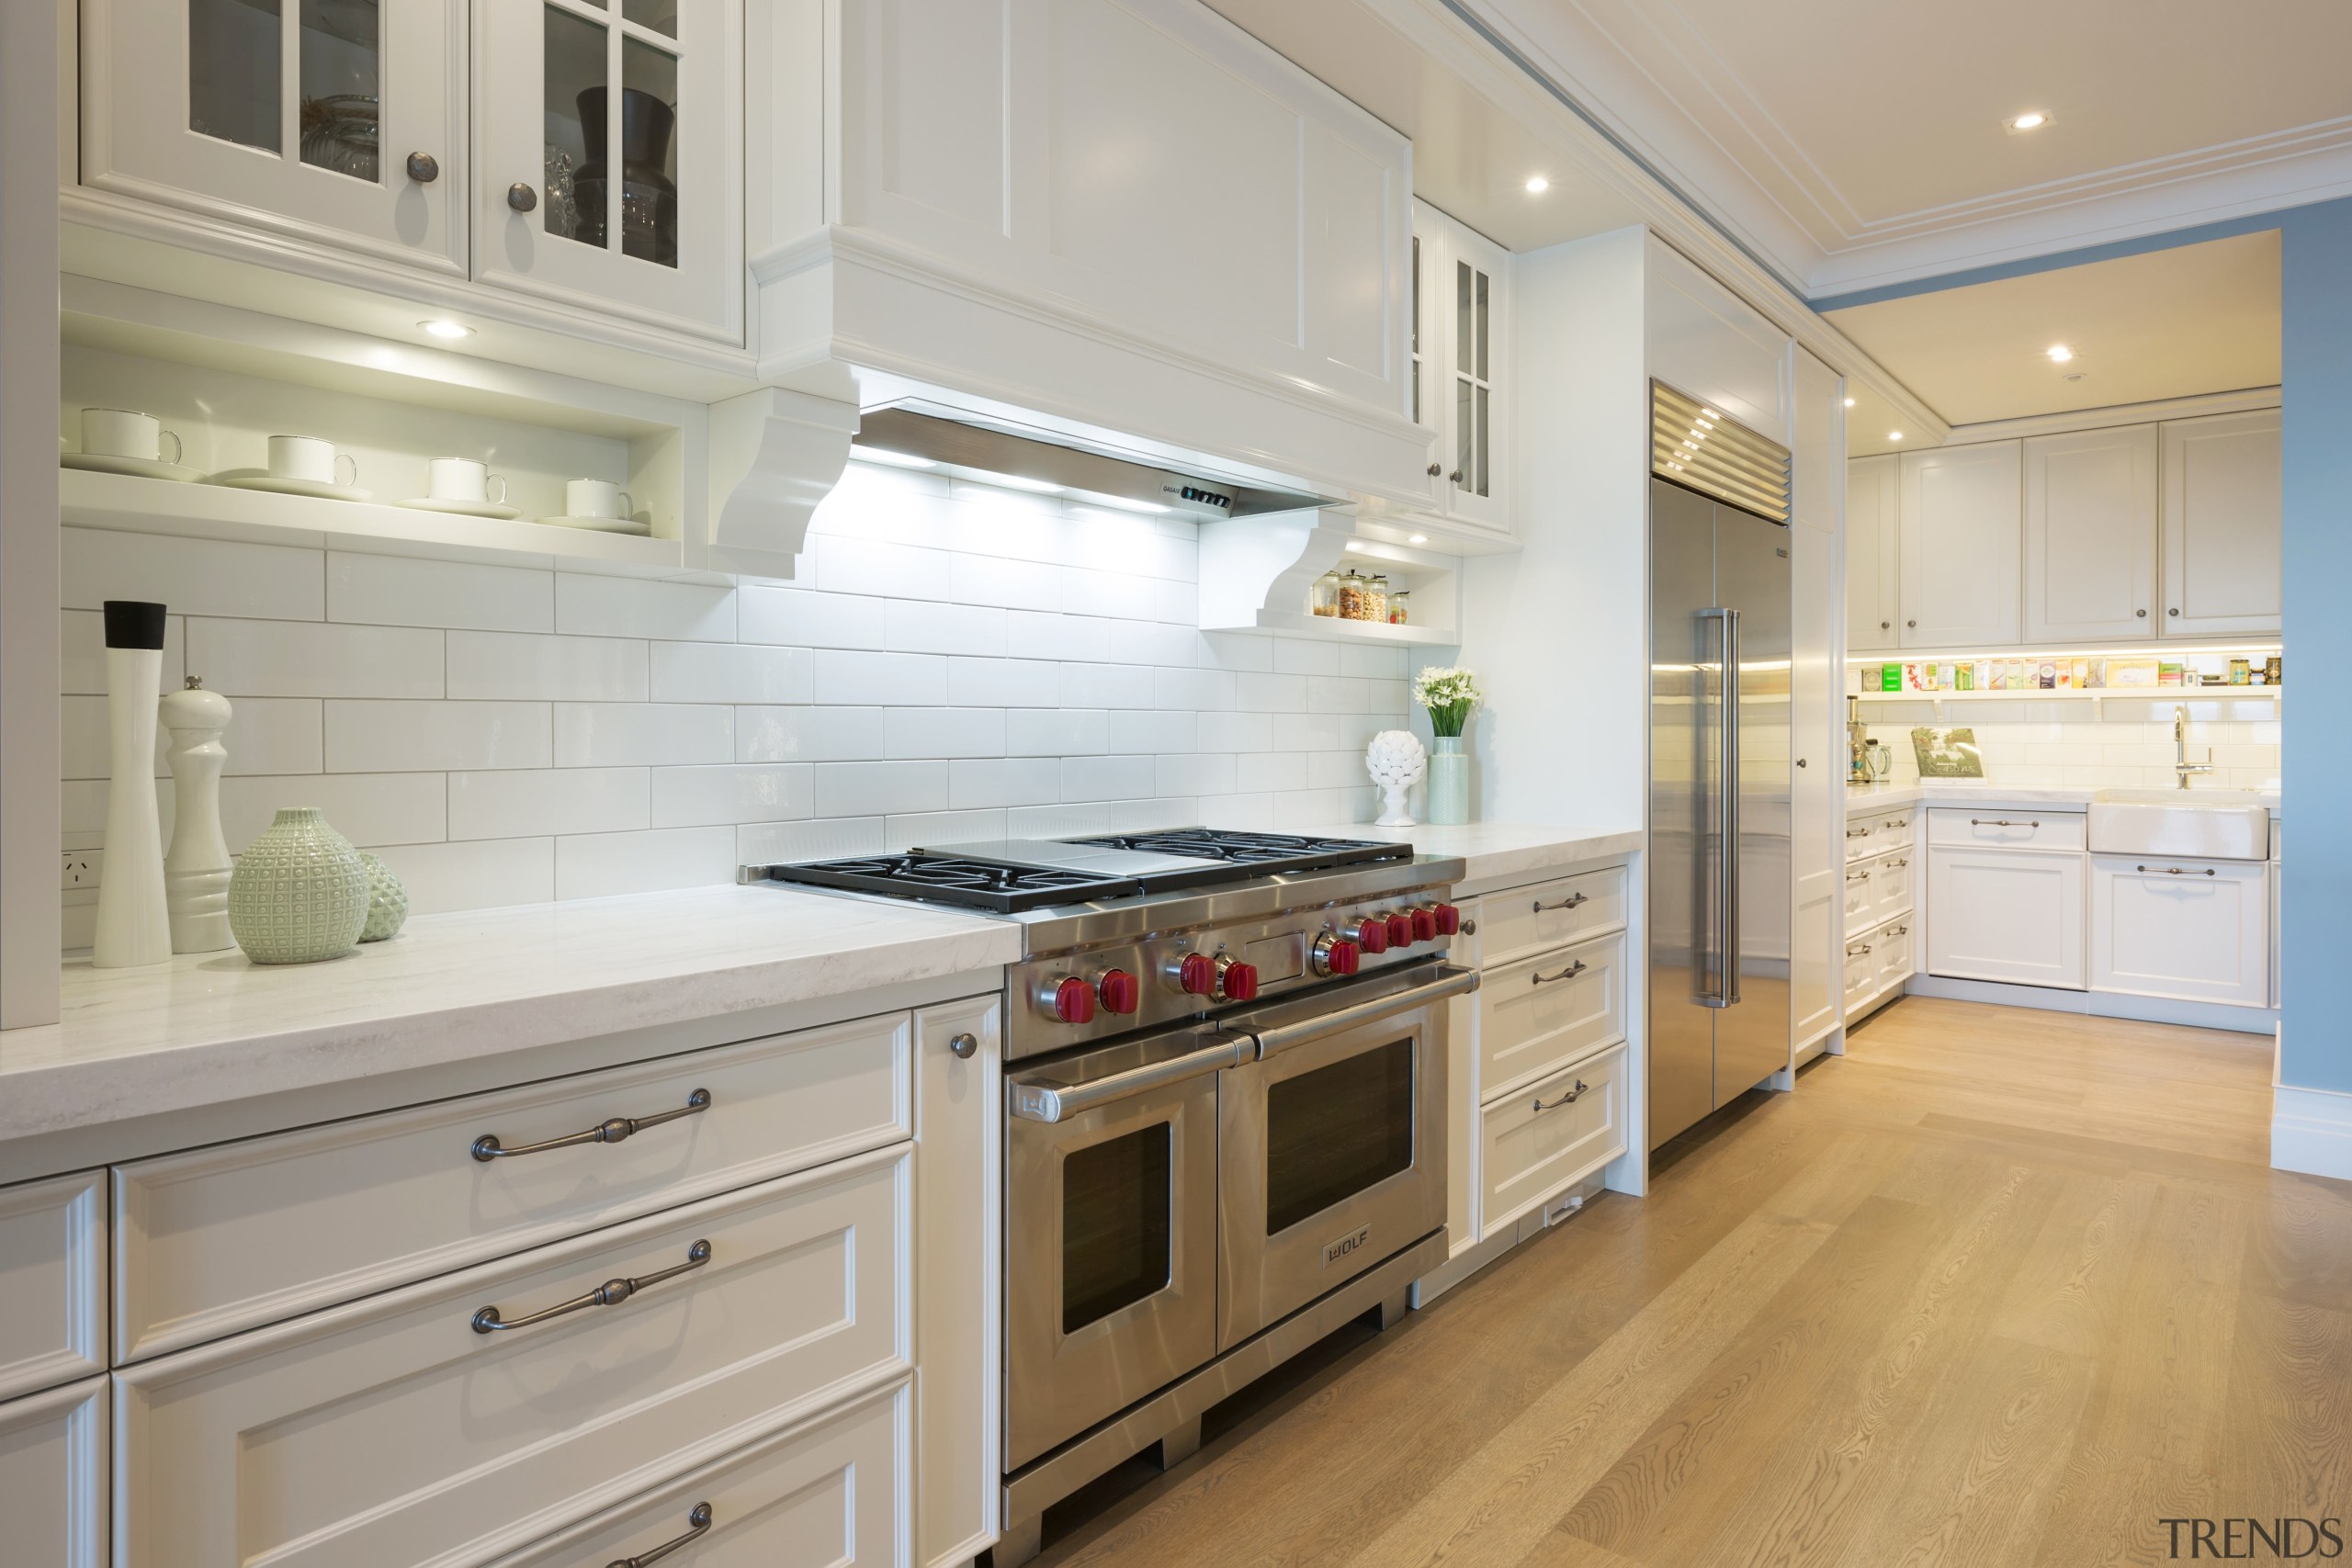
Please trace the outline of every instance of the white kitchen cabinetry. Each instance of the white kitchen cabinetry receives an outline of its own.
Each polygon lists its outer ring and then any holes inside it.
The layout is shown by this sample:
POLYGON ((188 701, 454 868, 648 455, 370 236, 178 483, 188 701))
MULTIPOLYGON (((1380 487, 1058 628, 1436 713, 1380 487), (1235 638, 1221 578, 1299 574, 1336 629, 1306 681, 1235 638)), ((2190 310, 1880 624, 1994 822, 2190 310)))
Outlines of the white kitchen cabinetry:
POLYGON ((0 1188, 0 1401, 105 1371, 107 1361, 103 1319, 107 1269, 106 1174, 102 1169, 0 1188))
POLYGON ((2154 635, 2156 601, 2157 426, 2143 424, 2029 438, 2022 442, 2024 639, 2071 647, 2070 639, 2136 638, 2154 635))
POLYGON ((249 4, 243 0, 85 0, 80 11, 83 68, 81 176, 86 186, 178 209, 201 221, 234 224, 382 261, 463 277, 468 270, 468 7, 457 0, 380 0, 347 5, 249 4))
POLYGON ((612 6, 598 0, 545 0, 540 6, 489 5, 475 7, 479 44, 472 56, 476 152, 474 271, 480 280, 531 295, 561 311, 620 314, 650 327, 738 344, 743 340, 743 132, 741 0, 612 6))
POLYGON ((2006 811, 1986 807, 1929 811, 1927 946, 1928 972, 1939 976, 2079 990, 2086 989, 2086 870, 2080 814, 2006 811))
POLYGON ((2281 609, 2281 455, 2279 410, 2262 411, 2165 423, 2161 427, 2163 479, 2162 536, 2165 599, 2162 636, 2187 637, 2279 631, 2281 609))
POLYGON ((1900 568, 1902 617, 1898 645, 1907 649, 2016 643, 2020 635, 2020 444, 2011 440, 1906 454, 1902 458, 1900 568))
POLYGON ((1901 994, 1914 971, 1917 880, 1916 811, 1908 807, 1849 818, 1846 830, 1847 857, 1842 872, 1843 964, 1841 996, 1844 1021, 1850 1024, 1901 994))
POLYGON ((1432 509, 1442 519, 1477 533, 1508 539, 1511 532, 1509 492, 1510 436, 1515 412, 1510 406, 1509 359, 1510 350, 1509 253, 1438 210, 1415 202, 1413 267, 1414 303, 1412 400, 1415 418, 1431 432, 1432 455, 1429 468, 1432 509))
MULTIPOLYGON (((915 1361, 914 1562, 922 1568, 965 1563, 995 1539, 1001 1490, 1001 1292, 989 1287, 1002 1257, 1001 1208, 995 1181, 975 1177, 1002 1168, 1001 1008, 991 996, 934 1005, 915 1013, 916 1206, 914 1244, 915 1361)), ((898 1558, 876 1551, 872 1562, 891 1565, 898 1558)), ((810 1564, 835 1562, 837 1558, 816 1556, 810 1564)))
POLYGON ((6 1562, 30 1568, 100 1568, 109 1556, 108 1380, 102 1374, 40 1393, 0 1403, 0 1522, 5 1522, 6 1562))
POLYGON ((1653 233, 1645 248, 1644 333, 1649 376, 1731 415, 1736 421, 1783 446, 1792 445, 1788 361, 1791 340, 1773 324, 1653 233))
POLYGON ((1898 454, 1852 459, 1848 466, 1844 532, 1848 651, 1891 651, 1900 647, 1900 596, 1902 460, 1898 454))
POLYGON ((1838 538, 1846 487, 1843 378, 1807 351, 1794 351, 1796 441, 1792 450, 1793 513, 1790 533, 1792 600, 1791 694, 1792 750, 1791 843, 1792 912, 1790 969, 1793 1044, 1802 1058, 1839 1021, 1836 907, 1842 854, 1838 835, 1844 813, 1838 622, 1840 613, 1838 538))
POLYGON ((2269 952, 2269 867, 2259 862, 2215 862, 2098 855, 2091 857, 2089 986, 2092 990, 2256 1007, 2267 1003, 2269 952))

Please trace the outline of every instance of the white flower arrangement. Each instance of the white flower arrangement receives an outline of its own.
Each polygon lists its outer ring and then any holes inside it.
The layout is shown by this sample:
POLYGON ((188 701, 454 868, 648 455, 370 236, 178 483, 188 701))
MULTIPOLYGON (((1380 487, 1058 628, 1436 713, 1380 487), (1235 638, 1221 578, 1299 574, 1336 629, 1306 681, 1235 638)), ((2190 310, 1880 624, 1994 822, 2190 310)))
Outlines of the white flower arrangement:
POLYGON ((1460 737, 1470 716, 1482 698, 1474 671, 1458 667, 1426 667, 1416 673, 1411 686, 1415 701, 1428 709, 1434 736, 1460 737))

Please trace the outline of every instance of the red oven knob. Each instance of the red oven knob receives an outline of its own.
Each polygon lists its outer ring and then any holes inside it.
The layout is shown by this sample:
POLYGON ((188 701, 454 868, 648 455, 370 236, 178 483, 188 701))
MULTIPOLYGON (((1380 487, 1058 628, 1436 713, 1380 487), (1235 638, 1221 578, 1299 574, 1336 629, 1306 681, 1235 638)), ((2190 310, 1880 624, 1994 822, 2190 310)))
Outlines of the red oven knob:
POLYGON ((1232 1001, 1244 1002, 1255 999, 1259 993, 1259 976, 1257 967, 1253 964, 1221 957, 1217 962, 1218 984, 1224 998, 1232 1001))
POLYGON ((1122 970, 1113 969, 1104 973, 1097 982, 1096 992, 1102 1009, 1111 1014, 1130 1015, 1136 1012, 1139 1003, 1139 982, 1135 975, 1122 970))
POLYGON ((1388 923, 1384 919, 1376 917, 1363 919, 1356 925, 1355 939, 1363 953, 1375 955, 1385 953, 1390 941, 1388 923))
POLYGON ((1386 917, 1386 930, 1388 943, 1391 947, 1400 949, 1411 946, 1415 939, 1412 922, 1406 913, 1399 911, 1386 917))
POLYGON ((1417 908, 1409 912, 1408 918, 1412 940, 1416 943, 1434 941, 1439 931, 1433 910, 1428 908, 1417 908))
POLYGON ((1362 949, 1357 942, 1327 932, 1317 938, 1312 952, 1313 967, 1317 975, 1327 977, 1353 976, 1359 972, 1362 949))
POLYGON ((1432 907, 1431 911, 1437 932, 1449 937, 1460 934, 1461 923, 1461 913, 1458 907, 1443 902, 1432 907))
POLYGON ((1052 999, 1052 1011, 1060 1021, 1070 1024, 1083 1024, 1091 1022, 1094 1017, 1095 1000, 1094 988, 1082 980, 1073 976, 1062 979, 1056 987, 1052 999))
POLYGON ((1178 968, 1177 977, 1180 988, 1187 994, 1211 998, 1216 994, 1218 976, 1217 963, 1211 955, 1197 952, 1185 955, 1178 968))

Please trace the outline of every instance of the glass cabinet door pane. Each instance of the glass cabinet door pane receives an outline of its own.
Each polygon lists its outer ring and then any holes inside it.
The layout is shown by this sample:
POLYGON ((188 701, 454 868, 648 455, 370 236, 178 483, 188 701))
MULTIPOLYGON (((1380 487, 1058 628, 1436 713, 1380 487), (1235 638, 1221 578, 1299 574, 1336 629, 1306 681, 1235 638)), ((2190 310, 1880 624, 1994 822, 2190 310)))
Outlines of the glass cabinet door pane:
POLYGON ((678 62, 676 56, 632 36, 623 45, 622 163, 622 231, 625 254, 672 267, 677 266, 679 221, 676 174, 675 107, 678 96, 678 62))
POLYGON ((1476 275, 1475 293, 1476 346, 1475 373, 1481 381, 1489 380, 1488 357, 1489 293, 1490 278, 1481 271, 1476 275))
POLYGON ((603 248, 607 243, 608 213, 601 177, 584 198, 580 186, 594 147, 600 155, 605 141, 607 71, 607 31, 603 26, 557 5, 545 6, 544 96, 545 156, 544 229, 548 234, 603 248))
POLYGON ((1489 455, 1490 450, 1489 431, 1490 426, 1489 389, 1482 384, 1476 390, 1475 446, 1473 457, 1473 491, 1482 497, 1491 494, 1489 455))
POLYGON ((1063 1163, 1062 1327, 1066 1335, 1167 1289, 1172 1278, 1172 1124, 1162 1122, 1067 1155, 1063 1163))
POLYGON ((188 8, 189 129, 198 133, 274 152, 282 148, 282 15, 280 0, 191 0, 188 8))
POLYGON ((1474 358, 1473 269, 1465 263, 1457 262, 1455 307, 1456 310, 1455 335, 1457 370, 1464 375, 1473 374, 1476 366, 1474 358))
POLYGON ((628 22, 650 29, 670 38, 677 37, 678 0, 623 0, 623 15, 628 22))
POLYGON ((1272 1235, 1411 1168, 1414 1160, 1414 1042, 1408 1037, 1270 1085, 1267 1093, 1267 1235, 1272 1235))
POLYGON ((379 0, 300 0, 300 157, 303 163, 373 183, 379 179, 379 85, 382 52, 379 0))
POLYGON ((1417 423, 1422 419, 1421 378, 1421 329, 1423 310, 1420 238, 1417 235, 1411 238, 1410 349, 1411 369, 1411 415, 1417 423))

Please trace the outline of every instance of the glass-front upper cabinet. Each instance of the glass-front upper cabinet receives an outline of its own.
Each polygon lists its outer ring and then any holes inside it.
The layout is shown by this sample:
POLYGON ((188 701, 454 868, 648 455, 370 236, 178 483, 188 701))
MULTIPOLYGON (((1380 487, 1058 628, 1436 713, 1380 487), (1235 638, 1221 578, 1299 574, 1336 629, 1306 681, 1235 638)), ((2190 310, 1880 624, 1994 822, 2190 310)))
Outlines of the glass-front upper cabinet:
POLYGON ((1509 377, 1508 253, 1432 208, 1416 203, 1414 244, 1413 414, 1431 434, 1431 502, 1435 512, 1484 532, 1509 533, 1509 377))
POLYGON ((475 275, 548 299, 735 344, 743 339, 741 13, 740 0, 499 0, 476 6, 481 44, 475 78, 479 148, 475 275))
POLYGON ((457 0, 88 0, 83 8, 82 180, 84 185, 387 259, 461 275, 465 269, 466 8, 457 0))

